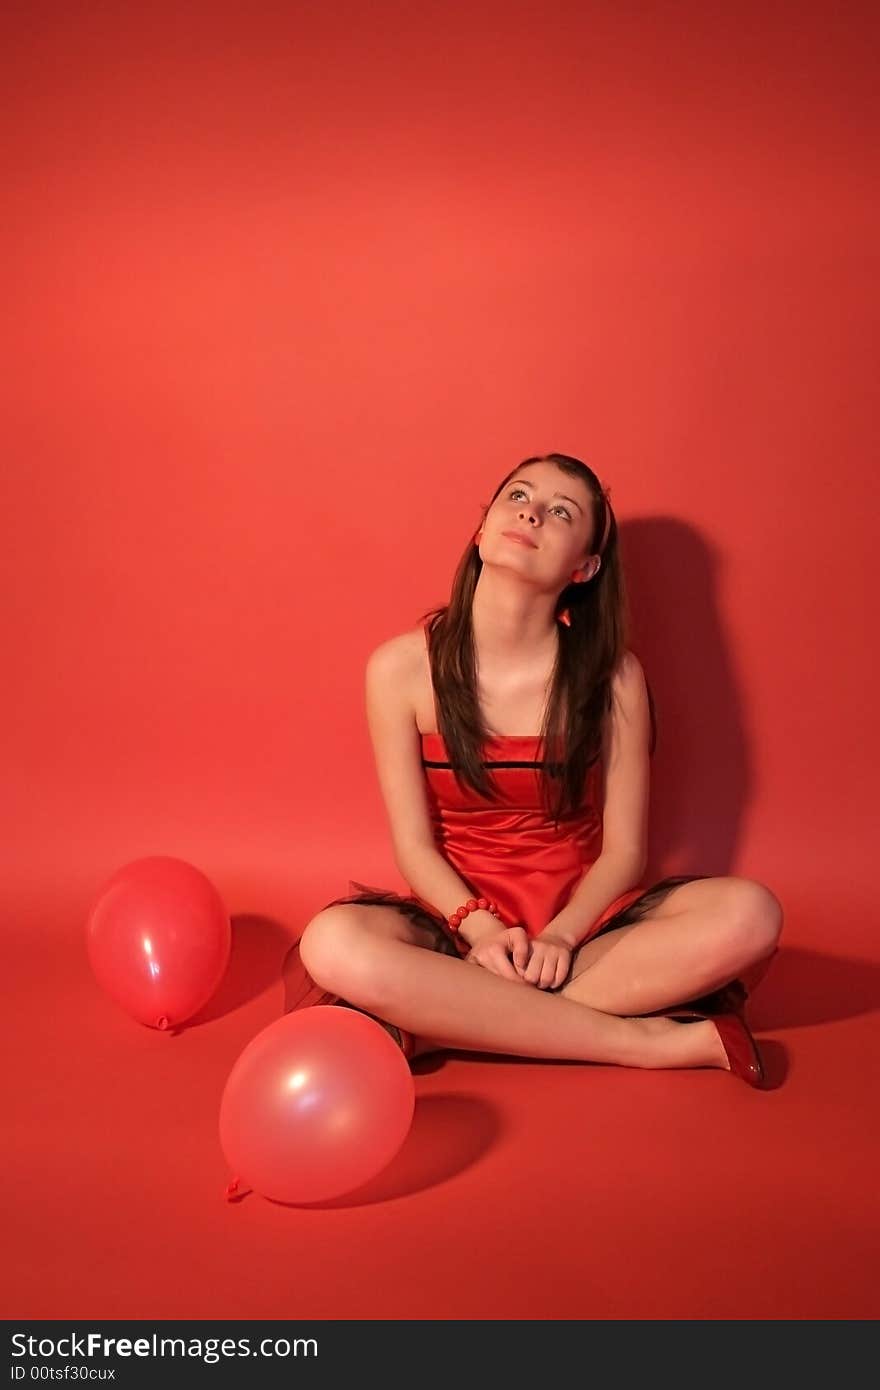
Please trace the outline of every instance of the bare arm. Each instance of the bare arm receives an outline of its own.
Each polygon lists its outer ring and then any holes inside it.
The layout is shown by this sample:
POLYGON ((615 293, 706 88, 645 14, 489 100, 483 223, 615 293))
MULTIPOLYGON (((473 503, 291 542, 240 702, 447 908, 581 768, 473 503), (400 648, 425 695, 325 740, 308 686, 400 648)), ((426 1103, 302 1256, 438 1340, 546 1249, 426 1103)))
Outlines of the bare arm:
POLYGON ((564 940, 573 948, 593 936, 592 925, 619 896, 638 885, 646 867, 650 765, 650 712, 644 671, 636 655, 627 651, 613 682, 613 700, 603 737, 603 844, 601 854, 580 879, 567 903, 545 927, 546 932, 564 940))
MULTIPOLYGON (((396 865, 414 893, 446 918, 471 897, 478 896, 460 877, 436 847, 426 793, 424 770, 421 764, 421 743, 413 706, 413 646, 409 633, 383 643, 370 654, 366 668, 366 713, 380 788, 388 817, 396 865)), ((487 910, 470 913, 458 930, 469 946, 499 930, 500 924, 487 910)))
MULTIPOLYGON (((466 884, 436 847, 432 846, 412 847, 405 858, 398 861, 398 868, 413 892, 446 919, 469 899, 482 895, 466 884)), ((471 946, 488 935, 498 932, 502 925, 490 912, 481 910, 468 914, 458 929, 459 935, 471 946)))
POLYGON ((639 861, 625 854, 604 851, 587 870, 575 888, 567 903, 545 927, 537 939, 547 934, 560 938, 572 949, 590 939, 594 932, 590 929, 598 920, 604 911, 621 895, 638 884, 642 870, 639 861))

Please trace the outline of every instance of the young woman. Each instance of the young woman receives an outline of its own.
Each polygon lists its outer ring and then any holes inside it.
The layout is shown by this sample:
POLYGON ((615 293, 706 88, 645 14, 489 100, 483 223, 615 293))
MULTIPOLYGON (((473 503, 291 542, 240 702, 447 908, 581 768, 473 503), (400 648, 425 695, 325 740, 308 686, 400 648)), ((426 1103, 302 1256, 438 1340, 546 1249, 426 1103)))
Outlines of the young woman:
POLYGON ((744 1002, 776 951, 782 923, 781 903, 764 885, 742 877, 690 875, 645 885, 649 768, 655 737, 653 705, 641 663, 627 645, 628 614, 615 519, 608 495, 589 466, 555 452, 521 462, 498 487, 455 573, 450 603, 372 651, 366 669, 367 716, 398 869, 413 892, 407 895, 350 882, 356 892, 328 903, 309 923, 285 962, 285 1010, 323 1003, 359 1008, 386 1026, 408 1058, 441 1047, 652 1068, 716 1067, 757 1086, 765 1084, 760 1053, 743 1017, 744 1002))

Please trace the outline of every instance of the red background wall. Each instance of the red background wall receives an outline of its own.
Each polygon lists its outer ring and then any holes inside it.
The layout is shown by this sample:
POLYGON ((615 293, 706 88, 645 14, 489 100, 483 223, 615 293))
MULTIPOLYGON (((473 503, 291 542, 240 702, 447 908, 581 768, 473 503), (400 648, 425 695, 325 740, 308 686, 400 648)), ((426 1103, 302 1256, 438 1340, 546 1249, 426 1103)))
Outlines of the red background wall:
POLYGON ((4 574, 10 677, 3 692, 9 821, 1 839, 13 878, 86 878, 147 851, 194 858, 224 884, 300 879, 318 860, 325 887, 381 857, 386 842, 362 712, 362 668, 368 649, 447 596, 453 565, 495 482, 520 456, 555 447, 583 456, 614 489, 643 656, 660 708, 653 833, 668 872, 746 872, 768 881, 789 903, 848 909, 833 939, 857 940, 872 893, 872 797, 878 745, 867 598, 876 527, 875 431, 870 416, 877 218, 871 198, 870 58, 864 23, 839 15, 654 6, 627 14, 602 5, 369 6, 255 6, 97 13, 93 6, 22 7, 5 53, 13 126, 7 260, 15 313, 8 341, 4 574))
POLYGON ((743 873, 768 883, 785 903, 788 946, 876 962, 874 874, 878 753, 875 644, 868 603, 877 533, 875 362, 877 239, 873 54, 877 31, 865 8, 535 3, 293 5, 257 3, 190 8, 27 4, 5 14, 6 339, 2 574, 6 668, 1 694, 5 796, 0 841, 9 933, 79 941, 91 894, 118 865, 151 852, 178 855, 209 873, 233 912, 280 920, 291 935, 352 877, 398 887, 363 714, 363 665, 370 649, 447 597, 454 565, 499 477, 526 454, 558 448, 584 458, 614 490, 642 657, 657 701, 660 740, 654 763, 652 873, 743 873))

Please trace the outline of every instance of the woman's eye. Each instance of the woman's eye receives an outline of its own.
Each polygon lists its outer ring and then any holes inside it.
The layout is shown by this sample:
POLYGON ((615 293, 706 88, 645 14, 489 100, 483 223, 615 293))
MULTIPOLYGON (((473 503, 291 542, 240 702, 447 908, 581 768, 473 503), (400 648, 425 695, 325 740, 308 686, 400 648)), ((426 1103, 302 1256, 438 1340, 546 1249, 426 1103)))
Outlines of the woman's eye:
MULTIPOLYGON (((519 488, 514 488, 509 495, 511 501, 518 495, 526 496, 525 492, 519 488)), ((571 520, 571 515, 568 511, 562 504, 558 504, 557 508, 554 509, 558 510, 564 514, 568 520, 571 520)))

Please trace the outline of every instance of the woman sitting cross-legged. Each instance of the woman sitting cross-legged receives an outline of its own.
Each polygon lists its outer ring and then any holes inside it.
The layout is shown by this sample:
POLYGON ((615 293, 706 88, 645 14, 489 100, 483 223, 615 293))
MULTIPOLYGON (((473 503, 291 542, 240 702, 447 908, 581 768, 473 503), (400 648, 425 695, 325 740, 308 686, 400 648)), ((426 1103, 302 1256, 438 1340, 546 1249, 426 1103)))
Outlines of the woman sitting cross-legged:
POLYGON ((737 876, 686 875, 645 884, 650 759, 655 745, 653 707, 642 664, 626 644, 627 614, 616 522, 608 494, 590 468, 565 454, 527 458, 499 485, 455 573, 450 603, 371 652, 366 669, 367 717, 397 865, 411 894, 351 882, 355 892, 326 904, 308 923, 285 963, 286 1010, 324 1003, 361 1009, 385 1025, 409 1058, 440 1047, 651 1068, 718 1067, 757 1087, 766 1084, 760 1053, 744 1017, 744 1002, 777 951, 783 915, 779 900, 760 882, 737 876))

